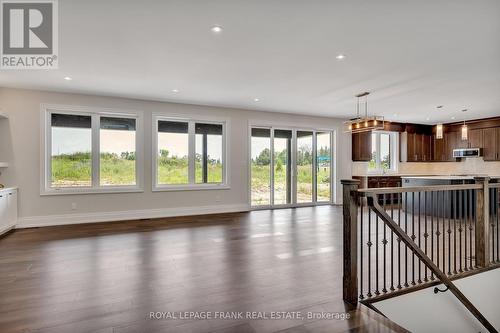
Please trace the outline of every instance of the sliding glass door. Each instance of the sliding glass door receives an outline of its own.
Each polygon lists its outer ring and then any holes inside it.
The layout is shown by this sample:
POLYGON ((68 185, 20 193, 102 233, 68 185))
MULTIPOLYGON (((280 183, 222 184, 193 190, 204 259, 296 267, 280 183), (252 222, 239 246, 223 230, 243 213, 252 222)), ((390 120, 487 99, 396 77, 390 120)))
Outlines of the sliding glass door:
POLYGON ((251 131, 250 145, 251 151, 251 165, 250 170, 251 174, 250 193, 252 207, 288 207, 332 202, 332 133, 328 131, 305 130, 253 127, 251 131))
POLYGON ((273 172, 274 170, 273 179, 273 205, 284 205, 292 203, 291 187, 292 183, 292 165, 291 158, 292 130, 277 130, 279 129, 273 131, 273 149, 274 147, 273 156, 273 172))
POLYGON ((264 128, 252 128, 251 133, 251 183, 251 206, 269 206, 271 203, 271 167, 271 130, 264 128))
POLYGON ((313 183, 314 181, 313 176, 314 172, 313 163, 313 132, 307 131, 297 131, 297 161, 296 165, 297 183, 297 203, 309 203, 313 202, 313 183))
POLYGON ((316 198, 317 202, 330 202, 331 200, 332 189, 331 184, 332 173, 331 164, 332 157, 331 144, 331 132, 316 132, 316 166, 315 164, 316 171, 316 198))

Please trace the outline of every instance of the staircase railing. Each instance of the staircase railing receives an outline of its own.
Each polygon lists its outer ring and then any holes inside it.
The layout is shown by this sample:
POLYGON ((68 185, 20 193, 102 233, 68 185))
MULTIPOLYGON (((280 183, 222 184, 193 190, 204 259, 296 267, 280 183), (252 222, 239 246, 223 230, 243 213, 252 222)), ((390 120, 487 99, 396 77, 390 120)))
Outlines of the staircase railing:
POLYGON ((344 199, 344 262, 343 289, 344 301, 355 305, 360 300, 365 303, 370 303, 400 294, 443 283, 490 332, 496 332, 494 328, 455 286, 451 280, 496 267, 500 261, 499 242, 499 192, 500 184, 491 183, 488 177, 477 177, 474 184, 391 188, 359 189, 359 180, 342 180, 344 199))

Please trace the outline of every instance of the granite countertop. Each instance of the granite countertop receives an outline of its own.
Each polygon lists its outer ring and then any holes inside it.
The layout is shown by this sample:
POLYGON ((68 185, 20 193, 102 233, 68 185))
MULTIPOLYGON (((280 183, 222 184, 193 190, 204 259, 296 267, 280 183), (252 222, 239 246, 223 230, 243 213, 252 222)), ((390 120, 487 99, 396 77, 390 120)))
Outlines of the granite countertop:
POLYGON ((477 175, 476 175, 435 175, 431 176, 402 176, 402 178, 415 179, 431 179, 438 180, 472 180, 476 177, 482 177, 487 176, 491 178, 492 179, 499 179, 500 177, 500 176, 477 175))
POLYGON ((0 191, 6 191, 18 189, 18 187, 7 187, 3 188, 0 188, 0 191))

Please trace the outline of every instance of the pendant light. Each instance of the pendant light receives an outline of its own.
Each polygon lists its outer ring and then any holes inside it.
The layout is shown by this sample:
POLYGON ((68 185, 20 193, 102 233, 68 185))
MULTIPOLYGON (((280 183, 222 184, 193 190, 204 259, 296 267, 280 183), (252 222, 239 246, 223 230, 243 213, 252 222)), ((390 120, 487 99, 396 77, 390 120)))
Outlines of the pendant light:
POLYGON ((436 126, 436 139, 443 139, 443 125, 442 123, 438 123, 436 126))
POLYGON ((465 112, 467 112, 467 109, 462 110, 462 111, 464 114, 464 121, 461 130, 461 138, 463 141, 467 141, 468 139, 468 129, 465 118, 465 112))
POLYGON ((355 95, 356 99, 356 116, 348 121, 344 122, 344 132, 357 133, 362 132, 366 132, 376 130, 384 130, 384 116, 368 116, 368 107, 367 96, 371 93, 367 92, 364 92, 359 94, 355 95), (364 110, 365 115, 363 116, 360 115, 360 101, 364 96, 364 110))
MULTIPOLYGON (((436 126, 436 139, 443 139, 443 125, 442 123, 438 123, 436 126)), ((443 105, 436 106, 438 110, 443 108, 443 105)))

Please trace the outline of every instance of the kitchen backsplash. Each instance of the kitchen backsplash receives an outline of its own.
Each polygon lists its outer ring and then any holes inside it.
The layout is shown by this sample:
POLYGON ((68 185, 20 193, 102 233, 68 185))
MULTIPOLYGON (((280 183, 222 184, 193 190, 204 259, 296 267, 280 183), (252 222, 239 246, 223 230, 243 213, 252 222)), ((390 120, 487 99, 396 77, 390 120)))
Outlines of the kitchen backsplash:
MULTIPOLYGON (((460 162, 443 162, 421 163, 399 163, 398 174, 405 175, 442 175, 465 174, 484 174, 500 176, 500 162, 486 162, 481 158, 467 158, 460 162)), ((357 176, 367 175, 368 171, 368 162, 353 162, 352 167, 352 175, 357 176)))

